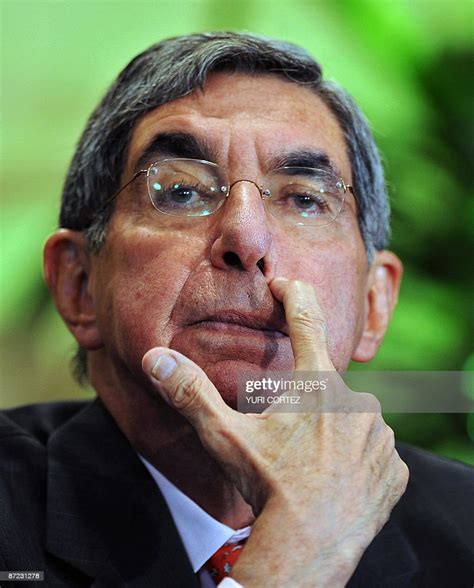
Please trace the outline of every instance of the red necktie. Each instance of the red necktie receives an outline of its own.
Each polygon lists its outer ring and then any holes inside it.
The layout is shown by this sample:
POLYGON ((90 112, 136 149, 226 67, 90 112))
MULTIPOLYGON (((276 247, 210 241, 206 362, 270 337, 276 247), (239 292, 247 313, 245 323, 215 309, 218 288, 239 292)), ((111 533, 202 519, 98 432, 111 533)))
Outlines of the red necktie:
POLYGON ((241 553, 245 543, 246 539, 244 539, 239 542, 232 544, 226 544, 216 551, 214 555, 204 564, 203 568, 208 570, 215 583, 218 584, 224 578, 230 575, 232 569, 241 553))

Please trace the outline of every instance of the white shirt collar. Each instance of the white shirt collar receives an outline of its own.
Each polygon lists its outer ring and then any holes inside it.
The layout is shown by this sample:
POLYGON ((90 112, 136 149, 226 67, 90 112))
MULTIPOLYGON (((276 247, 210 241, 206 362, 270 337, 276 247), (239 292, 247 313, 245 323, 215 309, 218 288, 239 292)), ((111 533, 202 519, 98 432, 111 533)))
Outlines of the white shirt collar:
POLYGON ((251 526, 235 530, 218 521, 211 516, 173 484, 150 463, 138 453, 140 458, 152 476, 162 493, 170 511, 184 545, 194 571, 197 572, 214 553, 227 542, 234 543, 250 536, 251 526))

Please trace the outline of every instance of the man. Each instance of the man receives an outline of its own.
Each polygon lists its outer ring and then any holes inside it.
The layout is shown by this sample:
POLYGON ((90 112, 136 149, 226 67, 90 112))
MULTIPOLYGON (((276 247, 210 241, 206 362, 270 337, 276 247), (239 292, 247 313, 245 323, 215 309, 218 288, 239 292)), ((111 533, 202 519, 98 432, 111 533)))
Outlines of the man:
POLYGON ((473 480, 471 469, 407 447, 394 447, 393 435, 376 409, 354 410, 360 398, 368 408, 374 398, 347 390, 338 376, 350 360, 369 361, 379 348, 396 302, 402 271, 400 260, 388 250, 388 205, 379 155, 362 114, 344 91, 323 80, 318 64, 299 47, 244 34, 220 33, 189 36, 164 41, 137 56, 120 74, 89 121, 70 168, 64 190, 59 229, 45 246, 45 277, 61 315, 78 342, 76 373, 87 377, 99 396, 93 403, 40 405, 4 411, 2 429, 0 562, 6 570, 44 570, 47 586, 333 586, 471 586, 474 580, 471 515, 473 480), (238 413, 239 374, 263 371, 330 374, 338 386, 315 396, 309 411, 238 413), (340 410, 324 411, 325 401, 335 401, 340 410))

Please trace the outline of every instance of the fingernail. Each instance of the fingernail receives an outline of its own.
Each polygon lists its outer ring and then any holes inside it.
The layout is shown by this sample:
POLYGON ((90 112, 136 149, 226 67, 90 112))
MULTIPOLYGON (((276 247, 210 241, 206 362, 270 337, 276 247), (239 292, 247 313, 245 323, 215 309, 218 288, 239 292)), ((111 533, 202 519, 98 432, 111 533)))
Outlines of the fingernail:
POLYGON ((166 354, 161 355, 153 366, 151 373, 155 379, 161 381, 165 380, 172 374, 176 367, 177 363, 173 356, 166 354))

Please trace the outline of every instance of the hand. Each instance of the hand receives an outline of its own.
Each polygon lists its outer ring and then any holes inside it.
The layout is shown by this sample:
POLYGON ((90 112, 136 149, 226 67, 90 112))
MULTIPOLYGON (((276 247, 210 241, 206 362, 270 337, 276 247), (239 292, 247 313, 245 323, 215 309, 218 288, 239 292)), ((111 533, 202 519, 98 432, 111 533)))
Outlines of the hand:
POLYGON ((304 282, 275 279, 270 285, 274 296, 284 305, 295 362, 295 371, 332 372, 341 384, 337 388, 337 404, 345 409, 338 412, 321 412, 330 391, 314 394, 314 410, 303 413, 267 412, 263 415, 247 415, 236 412, 225 404, 219 393, 200 368, 178 352, 162 348, 151 349, 143 358, 143 366, 159 393, 193 425, 206 449, 221 466, 258 517, 244 551, 231 575, 247 587, 267 585, 270 577, 274 586, 343 586, 350 578, 366 548, 388 519, 391 511, 405 490, 408 479, 408 469, 395 451, 393 431, 384 423, 379 410, 364 413, 351 411, 350 407, 363 400, 378 403, 373 396, 350 392, 336 373, 327 351, 325 322, 312 287, 304 282))

